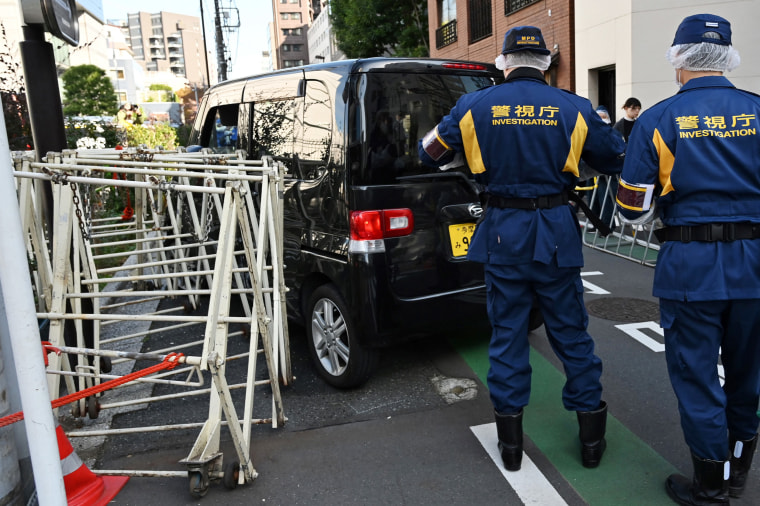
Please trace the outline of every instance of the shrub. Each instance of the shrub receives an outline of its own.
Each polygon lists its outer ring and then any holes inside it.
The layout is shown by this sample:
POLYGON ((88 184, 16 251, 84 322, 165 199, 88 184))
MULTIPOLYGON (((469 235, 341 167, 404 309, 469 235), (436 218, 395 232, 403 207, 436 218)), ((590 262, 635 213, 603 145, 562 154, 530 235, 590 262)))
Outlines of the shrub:
POLYGON ((123 145, 125 138, 125 134, 123 130, 115 125, 108 119, 93 120, 84 118, 74 117, 69 117, 64 120, 67 145, 68 149, 77 149, 79 141, 79 145, 86 141, 81 140, 87 138, 96 139, 100 137, 104 138, 104 147, 108 148, 112 148, 119 144, 123 145))
POLYGON ((166 149, 175 149, 177 146, 177 133, 176 129, 167 123, 157 123, 153 125, 133 125, 126 129, 127 141, 127 145, 131 147, 136 147, 140 145, 146 145, 150 148, 155 148, 160 146, 166 149))

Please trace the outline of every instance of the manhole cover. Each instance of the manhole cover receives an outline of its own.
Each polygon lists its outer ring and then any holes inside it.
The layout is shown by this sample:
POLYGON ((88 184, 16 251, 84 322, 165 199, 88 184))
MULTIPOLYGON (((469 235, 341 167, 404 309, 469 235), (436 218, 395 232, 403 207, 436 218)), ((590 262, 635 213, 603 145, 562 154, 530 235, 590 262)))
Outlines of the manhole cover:
POLYGON ((591 301, 586 304, 588 313, 599 318, 615 321, 633 323, 631 322, 652 321, 659 322, 659 305, 655 302, 640 299, 626 298, 603 297, 591 301))

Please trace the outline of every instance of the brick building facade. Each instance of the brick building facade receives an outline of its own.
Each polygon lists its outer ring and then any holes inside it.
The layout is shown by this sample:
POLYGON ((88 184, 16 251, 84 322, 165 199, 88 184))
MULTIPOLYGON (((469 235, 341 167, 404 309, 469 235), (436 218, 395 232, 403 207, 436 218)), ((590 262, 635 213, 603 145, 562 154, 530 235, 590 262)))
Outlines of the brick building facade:
POLYGON ((574 44, 574 0, 428 0, 429 37, 432 57, 492 62, 501 51, 504 35, 510 27, 532 25, 541 28, 548 49, 552 50, 552 65, 546 74, 548 82, 554 86, 575 91, 574 44))

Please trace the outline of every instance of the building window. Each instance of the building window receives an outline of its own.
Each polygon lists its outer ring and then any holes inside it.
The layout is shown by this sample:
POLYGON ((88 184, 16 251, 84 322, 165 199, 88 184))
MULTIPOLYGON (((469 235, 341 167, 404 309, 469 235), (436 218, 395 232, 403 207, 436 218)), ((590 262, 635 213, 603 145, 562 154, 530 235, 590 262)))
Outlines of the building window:
POLYGON ((127 97, 127 93, 124 91, 118 91, 117 94, 117 96, 119 103, 125 103, 128 101, 127 97))
POLYGON ((505 15, 511 14, 515 12, 539 1, 540 0, 505 0, 505 15))
POLYGON ((281 15, 281 19, 284 20, 295 20, 300 21, 301 19, 301 13, 299 12, 291 12, 293 13, 286 12, 282 12, 281 15))
POLYGON ((439 26, 443 26, 457 18, 456 13, 456 0, 438 0, 439 26))
POLYGON ((457 23, 456 19, 455 19, 445 24, 436 30, 436 48, 439 49, 452 43, 458 41, 457 34, 457 23))
POLYGON ((469 14, 470 36, 470 43, 472 43, 492 35, 491 0, 469 0, 469 14))
POLYGON ((115 78, 118 80, 124 79, 125 78, 125 74, 123 69, 118 69, 114 71, 115 75, 115 78))
POLYGON ((301 58, 300 60, 284 60, 284 68, 300 66, 304 64, 304 62, 301 58))

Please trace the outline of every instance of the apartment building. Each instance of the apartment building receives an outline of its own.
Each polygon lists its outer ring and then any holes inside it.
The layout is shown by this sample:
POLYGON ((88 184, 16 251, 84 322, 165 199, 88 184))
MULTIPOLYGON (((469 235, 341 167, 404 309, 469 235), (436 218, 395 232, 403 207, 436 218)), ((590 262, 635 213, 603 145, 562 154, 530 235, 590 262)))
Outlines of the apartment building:
POLYGON ((338 49, 329 19, 330 9, 329 0, 321 0, 321 12, 314 19, 307 32, 309 63, 316 63, 327 62, 345 59, 345 55, 338 49))
POLYGON ((552 51, 552 65, 547 74, 547 81, 552 85, 570 90, 590 99, 593 105, 605 105, 614 120, 620 117, 622 105, 628 97, 637 97, 642 103, 644 109, 678 91, 674 82, 674 71, 664 56, 673 39, 676 28, 685 16, 706 12, 726 17, 732 24, 734 45, 742 56, 742 64, 727 76, 736 86, 755 92, 760 92, 760 54, 754 48, 760 47, 760 34, 755 25, 760 16, 760 1, 728 0, 697 5, 691 0, 436 0, 428 0, 431 56, 491 62, 500 53, 504 35, 510 27, 532 24, 541 28, 548 48, 552 51))
POLYGON ((310 26, 321 11, 321 0, 272 0, 273 10, 273 20, 271 34, 272 38, 271 53, 273 70, 303 65, 309 63, 309 55, 307 33, 310 26))
POLYGON ((187 80, 190 84, 205 88, 212 80, 208 74, 207 56, 205 51, 200 17, 161 11, 157 13, 138 12, 128 14, 128 18, 122 29, 125 31, 126 39, 135 59, 146 72, 169 73, 178 78, 187 80))
POLYGON ((607 0, 584 0, 575 2, 575 44, 576 92, 589 98, 593 103, 606 105, 610 112, 620 117, 622 105, 628 97, 634 96, 641 101, 644 110, 677 91, 674 70, 665 57, 666 50, 671 45, 677 27, 684 17, 705 12, 721 16, 729 20, 732 26, 732 43, 741 55, 741 65, 725 76, 736 86, 756 93, 760 93, 760 53, 756 50, 760 45, 760 33, 757 29, 757 21, 760 17, 760 1, 730 0, 696 4, 691 0, 632 0, 611 2, 607 0))
POLYGON ((504 35, 509 28, 515 26, 532 25, 541 28, 547 47, 552 53, 552 64, 546 75, 550 85, 572 90, 575 86, 574 52, 575 0, 428 0, 429 37, 432 57, 492 62, 501 51, 504 35))

